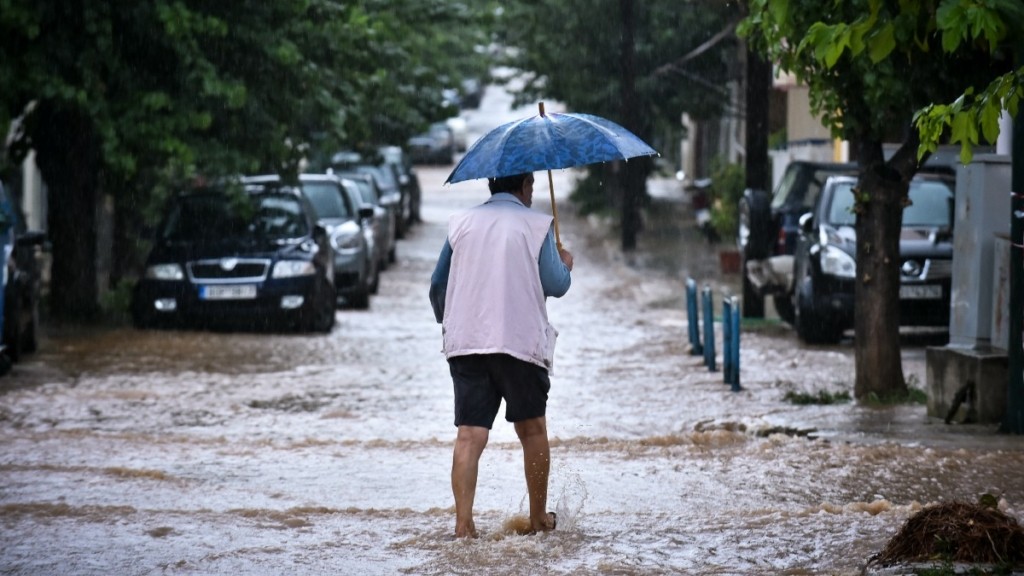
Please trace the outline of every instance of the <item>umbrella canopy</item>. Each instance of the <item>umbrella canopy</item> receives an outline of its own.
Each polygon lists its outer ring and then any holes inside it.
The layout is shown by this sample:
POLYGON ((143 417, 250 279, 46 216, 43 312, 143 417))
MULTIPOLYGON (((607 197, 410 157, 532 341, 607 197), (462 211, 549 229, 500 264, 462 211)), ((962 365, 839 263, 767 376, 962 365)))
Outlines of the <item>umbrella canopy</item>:
POLYGON ((539 115, 511 122, 495 128, 475 142, 445 181, 451 183, 482 178, 492 178, 544 170, 559 169, 615 160, 627 160, 634 157, 656 155, 656 151, 631 132, 614 122, 594 115, 578 113, 558 113, 544 114, 542 104, 539 115))

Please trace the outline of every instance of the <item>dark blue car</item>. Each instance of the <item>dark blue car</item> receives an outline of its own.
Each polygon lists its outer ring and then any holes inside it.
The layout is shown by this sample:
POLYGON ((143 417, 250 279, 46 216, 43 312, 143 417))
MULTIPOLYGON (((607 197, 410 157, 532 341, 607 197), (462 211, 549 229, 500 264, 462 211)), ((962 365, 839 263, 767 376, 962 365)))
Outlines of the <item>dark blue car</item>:
POLYGON ((330 332, 335 322, 336 294, 333 271, 333 253, 326 230, 318 224, 311 204, 298 190, 286 188, 247 191, 240 187, 208 188, 182 194, 172 200, 159 227, 143 276, 135 286, 131 311, 135 325, 140 328, 190 326, 241 325, 259 328, 330 332))
MULTIPOLYGON (((804 342, 816 344, 836 343, 854 323, 854 298, 856 279, 856 216, 853 210, 857 178, 852 176, 831 176, 825 183, 812 210, 801 217, 799 241, 795 253, 794 271, 795 283, 793 301, 797 334, 804 342)), ((955 180, 950 174, 918 173, 909 184, 909 203, 903 212, 899 244, 900 266, 900 325, 907 326, 949 327, 953 248, 953 215, 955 180)))

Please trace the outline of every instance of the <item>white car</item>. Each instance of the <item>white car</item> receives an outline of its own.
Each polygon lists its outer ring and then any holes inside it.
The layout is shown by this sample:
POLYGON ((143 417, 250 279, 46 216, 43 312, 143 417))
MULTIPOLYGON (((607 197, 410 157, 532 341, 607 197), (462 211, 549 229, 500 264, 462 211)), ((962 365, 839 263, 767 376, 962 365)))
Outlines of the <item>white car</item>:
POLYGON ((465 152, 468 147, 468 131, 466 119, 459 116, 446 119, 446 124, 451 130, 456 151, 459 152, 465 152))

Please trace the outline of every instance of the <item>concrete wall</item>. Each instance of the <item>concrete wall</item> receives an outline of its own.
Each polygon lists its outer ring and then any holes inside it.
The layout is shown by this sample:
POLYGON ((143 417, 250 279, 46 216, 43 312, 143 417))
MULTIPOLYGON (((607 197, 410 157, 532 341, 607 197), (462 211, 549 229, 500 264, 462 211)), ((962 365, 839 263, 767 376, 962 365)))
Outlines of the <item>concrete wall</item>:
POLYGON ((926 372, 929 416, 946 419, 959 402, 960 406, 952 420, 984 423, 997 423, 1003 421, 1009 377, 1008 357, 1001 333, 1008 311, 1008 272, 996 254, 1009 253, 1007 237, 1009 233, 1011 204, 1010 186, 1011 164, 1008 155, 980 154, 968 166, 958 166, 956 187, 953 272, 951 299, 950 337, 948 346, 929 348, 926 353, 926 372), (971 393, 967 398, 963 396, 969 384, 971 393))
POLYGON ((974 383, 973 394, 962 402, 953 417, 954 422, 998 423, 1003 420, 1006 404, 1008 377, 1008 355, 1000 352, 948 347, 931 347, 926 350, 926 377, 928 384, 927 416, 946 419, 955 402, 957 394, 970 382, 974 383))
POLYGON ((791 142, 799 142, 809 140, 822 140, 831 141, 832 137, 829 129, 822 124, 819 118, 814 117, 810 112, 809 89, 805 86, 795 85, 787 88, 787 139, 791 142))
POLYGON ((988 347, 991 342, 993 255, 995 234, 1009 234, 1011 201, 1010 190, 1011 163, 1009 155, 979 154, 969 165, 958 167, 956 185, 953 278, 951 298, 950 337, 949 345, 960 347, 988 347))

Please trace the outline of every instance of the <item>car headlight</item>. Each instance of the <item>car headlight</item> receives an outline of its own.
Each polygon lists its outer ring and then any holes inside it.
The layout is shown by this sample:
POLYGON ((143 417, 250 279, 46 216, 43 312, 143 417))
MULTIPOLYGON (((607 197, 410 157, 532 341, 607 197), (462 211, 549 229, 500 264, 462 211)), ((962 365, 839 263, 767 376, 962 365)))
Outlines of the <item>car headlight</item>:
POLYGON ((174 263, 168 264, 158 264, 146 267, 145 278, 156 280, 169 281, 184 280, 184 275, 182 267, 178 264, 174 263))
POLYGON ((822 272, 833 276, 845 278, 855 278, 856 274, 856 264, 854 258, 842 250, 833 246, 828 245, 823 248, 820 254, 820 261, 822 272))
POLYGON ((335 250, 357 250, 359 247, 359 236, 363 233, 359 232, 337 234, 331 237, 331 243, 334 247, 335 250))
POLYGON ((315 274, 316 270, 312 262, 303 260, 283 260, 275 263, 272 273, 272 278, 287 278, 305 276, 310 276, 315 274))

